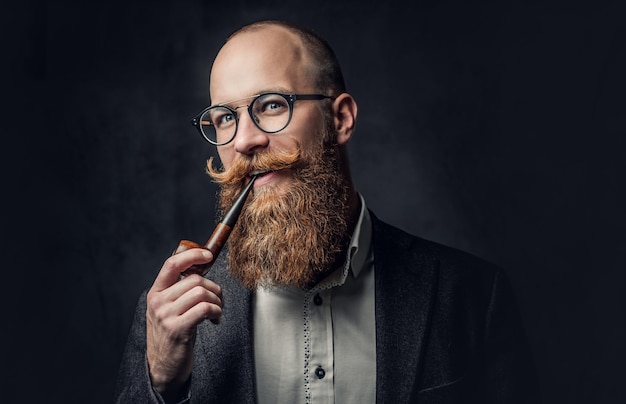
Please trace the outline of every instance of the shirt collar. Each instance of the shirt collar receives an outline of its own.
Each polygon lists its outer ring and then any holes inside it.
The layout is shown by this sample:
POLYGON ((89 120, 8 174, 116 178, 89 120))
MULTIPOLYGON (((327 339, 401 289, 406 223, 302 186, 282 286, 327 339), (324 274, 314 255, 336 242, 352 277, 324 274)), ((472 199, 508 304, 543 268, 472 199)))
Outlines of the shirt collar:
POLYGON ((371 254, 371 244, 372 230, 371 219, 364 198, 359 194, 361 210, 350 241, 344 265, 330 274, 312 289, 311 291, 327 289, 344 284, 349 273, 355 278, 357 278, 369 261, 371 254))
MULTIPOLYGON (((344 265, 331 273, 320 282, 307 292, 309 293, 327 289, 344 284, 349 273, 352 273, 353 278, 357 278, 361 273, 373 260, 371 247, 372 231, 372 226, 370 214, 362 195, 358 194, 360 202, 360 213, 350 241, 345 260, 344 265)), ((269 290, 275 288, 271 286, 261 287, 259 288, 269 290)), ((280 287, 277 289, 290 290, 292 287, 280 287)), ((294 291, 298 288, 293 288, 294 291)))
POLYGON ((371 219, 364 198, 359 194, 361 209, 359 216, 350 244, 347 260, 349 261, 353 276, 357 278, 364 266, 370 254, 371 245, 372 229, 371 219))

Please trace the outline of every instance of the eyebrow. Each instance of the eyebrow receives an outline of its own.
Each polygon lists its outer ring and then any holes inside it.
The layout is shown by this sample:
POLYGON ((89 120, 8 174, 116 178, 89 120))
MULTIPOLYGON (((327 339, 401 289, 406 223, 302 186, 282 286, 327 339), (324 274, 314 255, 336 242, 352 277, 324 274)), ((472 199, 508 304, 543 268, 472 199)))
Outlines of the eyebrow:
POLYGON ((228 106, 231 104, 241 101, 253 98, 265 93, 275 93, 292 94, 296 93, 292 90, 289 90, 284 87, 271 87, 273 88, 268 88, 260 90, 255 94, 234 100, 231 100, 226 102, 215 104, 211 104, 210 107, 219 106, 228 106))

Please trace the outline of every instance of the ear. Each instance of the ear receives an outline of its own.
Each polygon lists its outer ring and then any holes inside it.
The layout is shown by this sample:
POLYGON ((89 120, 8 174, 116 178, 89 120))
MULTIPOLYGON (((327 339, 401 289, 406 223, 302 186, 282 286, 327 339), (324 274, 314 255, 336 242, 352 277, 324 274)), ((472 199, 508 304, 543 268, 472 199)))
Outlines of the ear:
POLYGON ((346 93, 341 93, 333 102, 333 107, 334 123, 337 136, 337 144, 342 145, 346 144, 351 137, 355 129, 357 113, 358 108, 356 102, 352 96, 346 93))

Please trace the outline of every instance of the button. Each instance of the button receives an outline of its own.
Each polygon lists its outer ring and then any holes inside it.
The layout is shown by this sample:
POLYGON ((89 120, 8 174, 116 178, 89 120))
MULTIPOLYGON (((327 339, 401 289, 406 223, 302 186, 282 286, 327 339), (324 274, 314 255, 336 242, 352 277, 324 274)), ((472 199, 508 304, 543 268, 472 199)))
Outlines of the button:
POLYGON ((315 295, 313 300, 315 305, 319 306, 322 305, 323 301, 323 300, 319 294, 319 293, 315 295))
POLYGON ((315 373, 318 378, 319 379, 323 379, 325 376, 325 370, 320 366, 318 366, 315 371, 315 373))

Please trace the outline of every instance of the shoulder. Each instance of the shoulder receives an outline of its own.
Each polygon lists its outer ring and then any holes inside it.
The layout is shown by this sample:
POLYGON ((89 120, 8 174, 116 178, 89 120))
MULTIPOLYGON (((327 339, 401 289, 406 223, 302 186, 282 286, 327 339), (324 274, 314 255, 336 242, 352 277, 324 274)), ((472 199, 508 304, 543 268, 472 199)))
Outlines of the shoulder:
POLYGON ((463 268, 473 268, 491 273, 501 271, 498 266, 482 258, 468 252, 414 235, 406 232, 377 218, 373 212, 369 212, 372 218, 373 244, 376 252, 385 256, 394 255, 399 257, 399 259, 410 259, 414 261, 428 261, 437 263, 439 266, 463 268))
POLYGON ((415 277, 435 283, 440 291, 453 289, 471 291, 485 297, 490 295, 496 283, 507 283, 506 275, 502 268, 491 262, 468 252, 410 234, 377 218, 371 211, 372 221, 372 239, 376 269, 385 273, 380 276, 390 279, 394 278, 407 280, 415 277))

